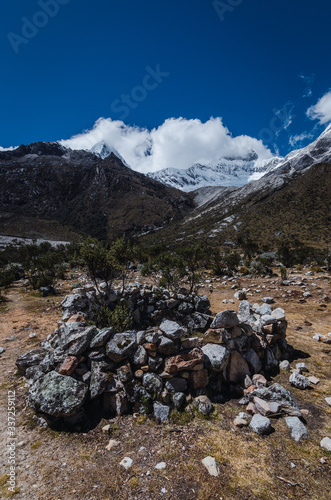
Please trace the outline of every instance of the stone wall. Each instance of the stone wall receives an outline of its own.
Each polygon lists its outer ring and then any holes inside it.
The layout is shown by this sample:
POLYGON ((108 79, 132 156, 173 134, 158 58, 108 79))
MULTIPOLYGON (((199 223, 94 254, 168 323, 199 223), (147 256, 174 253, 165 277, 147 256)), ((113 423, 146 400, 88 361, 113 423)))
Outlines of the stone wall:
POLYGON ((52 425, 68 427, 76 430, 89 425, 97 415, 108 417, 134 412, 145 414, 154 413, 155 418, 165 422, 173 409, 182 410, 189 404, 196 405, 201 412, 208 413, 212 408, 212 403, 224 402, 223 391, 230 388, 240 395, 244 394, 245 380, 253 375, 278 369, 279 361, 288 359, 285 312, 280 309, 272 310, 271 305, 254 306, 245 300, 240 303, 238 314, 232 310, 223 311, 216 315, 209 328, 207 320, 204 327, 198 326, 204 333, 197 334, 191 319, 197 314, 208 320, 209 316, 201 312, 209 309, 209 302, 206 296, 191 296, 186 292, 173 297, 156 289, 146 292, 144 288, 131 291, 134 296, 132 310, 139 308, 145 320, 157 322, 160 310, 165 314, 157 326, 116 333, 113 328, 98 329, 94 326, 86 326, 86 318, 90 305, 80 298, 87 296, 82 293, 67 297, 63 302, 64 319, 53 333, 41 344, 41 348, 21 356, 16 362, 19 372, 24 375, 30 385, 29 404, 52 425), (154 305, 154 310, 148 310, 148 305, 154 305), (177 317, 176 322, 166 316, 177 317), (147 317, 157 312, 154 318, 147 317))

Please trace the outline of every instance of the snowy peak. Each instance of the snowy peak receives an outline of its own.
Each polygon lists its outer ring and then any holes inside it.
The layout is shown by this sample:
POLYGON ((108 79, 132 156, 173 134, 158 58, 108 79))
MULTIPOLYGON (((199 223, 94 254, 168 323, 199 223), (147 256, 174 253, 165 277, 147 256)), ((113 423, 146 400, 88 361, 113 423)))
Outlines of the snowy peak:
POLYGON ((99 141, 101 142, 96 143, 89 151, 103 160, 111 155, 112 153, 120 159, 124 165, 130 168, 128 164, 127 164, 125 160, 115 148, 111 147, 110 147, 103 141, 99 141))
POLYGON ((239 187, 254 180, 257 180, 270 170, 274 169, 282 160, 281 158, 259 159, 255 151, 245 158, 235 157, 237 158, 220 158, 207 164, 202 164, 198 163, 185 170, 181 169, 167 168, 154 173, 146 174, 150 177, 172 187, 188 192, 200 188, 210 186, 235 186, 239 187))

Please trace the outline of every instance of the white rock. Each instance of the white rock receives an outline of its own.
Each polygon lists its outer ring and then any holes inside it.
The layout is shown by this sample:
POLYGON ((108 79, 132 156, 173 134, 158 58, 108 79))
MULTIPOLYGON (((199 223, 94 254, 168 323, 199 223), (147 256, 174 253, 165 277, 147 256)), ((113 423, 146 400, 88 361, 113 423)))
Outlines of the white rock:
POLYGON ((322 439, 320 443, 321 448, 325 449, 327 451, 331 452, 331 439, 327 437, 326 437, 322 439))
POLYGON ((120 463, 121 466, 127 470, 133 465, 133 461, 132 459, 128 457, 124 457, 124 458, 120 463))
POLYGON ((111 438, 107 446, 106 447, 107 450, 109 451, 116 447, 120 446, 120 441, 112 439, 111 438))
POLYGON ((36 337, 36 333, 34 332, 33 332, 29 334, 29 338, 35 338, 36 337))
POLYGON ((4 351, 5 353, 5 349, 1 347, 0 348, 0 353, 1 355, 4 351))
POLYGON ((214 457, 208 456, 202 460, 202 464, 206 467, 207 470, 210 475, 216 477, 220 475, 221 473, 220 465, 214 457))
POLYGON ((326 399, 325 397, 325 400, 330 407, 331 405, 331 397, 327 397, 326 399))
POLYGON ((155 469, 161 470, 166 468, 166 464, 165 462, 162 462, 158 463, 155 467, 155 469))

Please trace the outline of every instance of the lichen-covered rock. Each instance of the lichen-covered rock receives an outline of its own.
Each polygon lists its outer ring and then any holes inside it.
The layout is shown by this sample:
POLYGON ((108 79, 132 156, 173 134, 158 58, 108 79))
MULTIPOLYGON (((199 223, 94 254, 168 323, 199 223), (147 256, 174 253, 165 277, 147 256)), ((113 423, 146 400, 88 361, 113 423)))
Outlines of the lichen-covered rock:
POLYGON ((170 407, 159 402, 154 402, 153 408, 154 412, 154 417, 161 422, 165 422, 169 420, 170 414, 170 407))
POLYGON ((129 331, 128 332, 120 333, 115 334, 113 338, 107 343, 106 347, 106 351, 107 355, 111 360, 115 362, 119 362, 129 357, 133 353, 137 346, 135 332, 129 331))
POLYGON ((110 338, 113 333, 114 335, 114 329, 115 328, 112 327, 108 328, 104 328, 99 331, 93 338, 90 344, 91 349, 100 347, 104 347, 110 338))
POLYGON ((88 389, 87 385, 78 381, 71 377, 61 375, 55 371, 52 371, 37 380, 31 387, 29 393, 29 403, 34 409, 43 413, 56 417, 64 417, 74 415, 83 404, 86 398, 88 389))
POLYGON ((143 385, 146 389, 151 395, 160 395, 162 391, 163 387, 163 379, 154 373, 145 373, 143 377, 143 385))
POLYGON ((107 369, 107 364, 103 362, 92 361, 91 366, 90 390, 90 396, 92 400, 102 394, 109 383, 109 378, 108 374, 103 371, 103 370, 107 369))
POLYGON ((17 359, 16 361, 16 365, 19 373, 23 375, 25 375, 27 368, 37 365, 43 360, 46 355, 46 352, 42 349, 36 349, 28 352, 29 353, 24 354, 17 359))

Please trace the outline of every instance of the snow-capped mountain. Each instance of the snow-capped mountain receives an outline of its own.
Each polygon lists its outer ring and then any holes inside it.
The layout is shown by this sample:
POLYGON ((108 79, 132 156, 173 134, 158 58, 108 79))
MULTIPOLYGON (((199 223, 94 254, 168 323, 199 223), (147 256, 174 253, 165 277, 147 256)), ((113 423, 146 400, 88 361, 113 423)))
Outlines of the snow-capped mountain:
POLYGON ((256 153, 252 152, 249 156, 242 158, 221 158, 206 164, 202 164, 198 163, 187 169, 183 169, 167 168, 154 173, 146 174, 150 177, 167 185, 181 190, 187 192, 195 190, 199 188, 210 186, 235 186, 239 187, 249 182, 259 179, 269 171, 274 169, 283 159, 276 157, 269 159, 260 159, 256 153))
POLYGON ((307 146, 301 149, 292 151, 282 160, 272 168, 268 169, 265 175, 280 174, 286 174, 290 175, 296 172, 304 170, 313 166, 319 163, 330 162, 331 160, 331 123, 316 140, 307 146))
POLYGON ((112 147, 111 148, 103 141, 96 143, 89 151, 102 159, 109 157, 112 153, 116 156, 122 161, 124 165, 130 168, 128 164, 127 164, 125 160, 116 149, 112 147))

